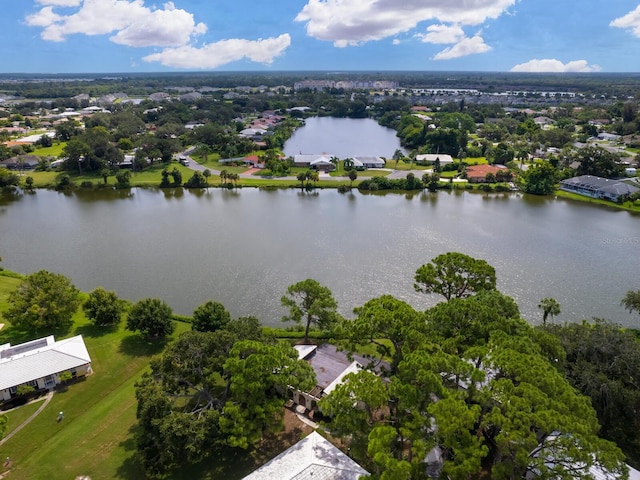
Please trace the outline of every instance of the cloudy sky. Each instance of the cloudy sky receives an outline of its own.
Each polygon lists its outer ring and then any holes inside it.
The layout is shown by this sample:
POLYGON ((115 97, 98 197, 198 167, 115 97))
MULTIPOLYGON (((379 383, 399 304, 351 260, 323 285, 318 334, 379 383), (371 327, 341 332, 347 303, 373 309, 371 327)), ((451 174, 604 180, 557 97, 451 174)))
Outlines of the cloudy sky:
POLYGON ((228 70, 331 70, 530 71, 560 72, 640 72, 640 2, 636 0, 250 0, 176 0, 164 3, 146 0, 5 0, 0 7, 2 26, 0 49, 0 73, 81 73, 228 70))

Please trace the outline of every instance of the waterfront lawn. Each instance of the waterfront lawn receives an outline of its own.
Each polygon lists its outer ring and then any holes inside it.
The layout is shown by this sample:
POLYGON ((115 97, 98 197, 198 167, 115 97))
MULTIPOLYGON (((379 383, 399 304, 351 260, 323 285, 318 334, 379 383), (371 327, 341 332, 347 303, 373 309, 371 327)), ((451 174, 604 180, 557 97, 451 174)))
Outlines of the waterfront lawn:
POLYGON ((598 199, 561 190, 557 190, 554 194, 558 197, 590 203, 598 204, 612 208, 625 210, 640 213, 640 203, 628 201, 620 204, 602 199, 598 199))
POLYGON ((395 160, 387 160, 386 167, 391 168, 397 170, 428 170, 433 167, 430 165, 419 165, 414 162, 408 161, 407 163, 403 160, 399 160, 396 165, 395 160))

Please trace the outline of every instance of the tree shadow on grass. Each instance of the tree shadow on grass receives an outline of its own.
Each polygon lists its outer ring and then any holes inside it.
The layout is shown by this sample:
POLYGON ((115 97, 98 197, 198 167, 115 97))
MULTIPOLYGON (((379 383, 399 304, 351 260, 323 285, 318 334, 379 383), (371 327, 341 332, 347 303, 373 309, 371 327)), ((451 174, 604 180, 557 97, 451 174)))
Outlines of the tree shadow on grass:
POLYGON ((131 356, 150 356, 159 354, 164 348, 168 340, 149 340, 142 335, 138 335, 134 334, 122 339, 120 344, 119 351, 124 354, 131 356))
POLYGON ((94 338, 113 333, 117 332, 118 328, 118 325, 100 326, 93 324, 85 324, 76 328, 74 332, 76 335, 80 334, 86 337, 94 338))
POLYGON ((66 337, 71 330, 72 325, 60 327, 54 329, 40 330, 26 330, 11 326, 0 330, 0 344, 9 343, 12 345, 16 345, 52 335, 57 339, 66 337))
POLYGON ((144 469, 137 456, 135 435, 139 427, 134 425, 129 428, 127 438, 118 445, 126 451, 127 457, 118 468, 116 474, 116 478, 127 480, 135 480, 147 478, 146 477, 144 469))

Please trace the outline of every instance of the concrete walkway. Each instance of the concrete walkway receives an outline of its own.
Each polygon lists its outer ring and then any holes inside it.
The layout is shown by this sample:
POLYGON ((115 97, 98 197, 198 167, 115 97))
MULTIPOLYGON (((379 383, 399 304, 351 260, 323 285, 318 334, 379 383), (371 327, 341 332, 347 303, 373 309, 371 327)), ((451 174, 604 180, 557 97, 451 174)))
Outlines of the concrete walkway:
POLYGON ((9 440, 23 428, 28 424, 35 418, 44 410, 51 400, 53 396, 53 390, 50 390, 47 395, 45 399, 43 404, 29 417, 22 423, 17 427, 8 435, 0 441, 0 447, 9 440))

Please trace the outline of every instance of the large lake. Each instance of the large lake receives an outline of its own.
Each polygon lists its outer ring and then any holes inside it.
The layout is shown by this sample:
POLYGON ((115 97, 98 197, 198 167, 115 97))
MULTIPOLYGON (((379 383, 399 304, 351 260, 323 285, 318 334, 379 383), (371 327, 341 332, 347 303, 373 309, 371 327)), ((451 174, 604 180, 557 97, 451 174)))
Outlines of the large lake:
POLYGON ((188 314, 209 298, 222 302, 234 316, 255 315, 266 324, 277 325, 283 312, 279 302, 288 285, 306 278, 315 278, 333 291, 344 314, 373 297, 389 292, 423 310, 440 299, 413 292, 414 270, 442 252, 459 251, 488 261, 497 269, 499 289, 517 299, 524 317, 537 324, 541 317, 536 305, 542 297, 555 297, 563 307, 559 321, 577 321, 595 316, 638 327, 638 316, 626 313, 619 303, 626 290, 640 288, 640 218, 629 213, 566 200, 525 196, 518 194, 436 193, 369 195, 322 190, 312 195, 293 190, 263 191, 248 188, 237 191, 214 189, 200 193, 135 189, 129 192, 78 192, 66 194, 43 190, 0 205, 0 251, 4 267, 26 273, 46 269, 70 276, 77 286, 86 292, 100 285, 115 290, 123 297, 135 300, 148 296, 164 298, 178 313, 188 314))
POLYGON ((382 127, 373 119, 360 119, 321 117, 313 117, 305 120, 305 126, 296 130, 293 135, 285 144, 283 150, 286 156, 293 156, 299 154, 320 154, 325 153, 342 159, 357 156, 381 156, 387 158, 391 158, 396 150, 401 148, 399 139, 393 129, 382 127))

